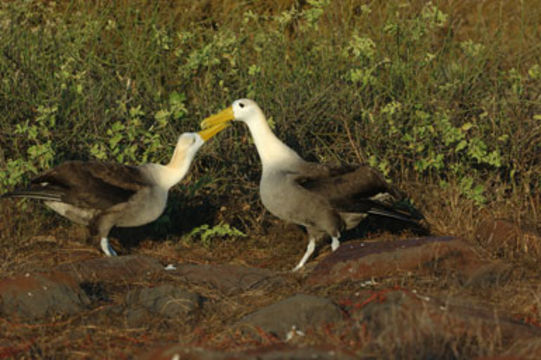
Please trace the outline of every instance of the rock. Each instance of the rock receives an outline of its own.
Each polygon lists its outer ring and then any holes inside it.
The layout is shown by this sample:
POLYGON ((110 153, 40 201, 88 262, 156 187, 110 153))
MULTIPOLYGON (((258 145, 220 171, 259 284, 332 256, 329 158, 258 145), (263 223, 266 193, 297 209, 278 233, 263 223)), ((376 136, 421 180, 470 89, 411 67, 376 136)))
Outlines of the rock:
POLYGON ((535 339, 541 336, 541 329, 516 320, 485 304, 474 304, 462 299, 451 298, 443 299, 421 296, 406 290, 389 289, 371 293, 368 297, 364 293, 350 309, 350 316, 357 321, 360 329, 365 333, 365 337, 371 339, 372 346, 379 344, 393 344, 382 355, 387 358, 402 358, 415 348, 418 352, 418 358, 453 358, 452 347, 461 347, 461 356, 467 357, 468 348, 458 340, 473 344, 485 344, 482 346, 510 346, 516 341, 527 339, 535 339))
POLYGON ((326 350, 309 347, 299 348, 292 348, 285 346, 276 346, 272 347, 252 350, 238 354, 239 357, 248 360, 303 360, 307 359, 324 360, 336 360, 334 359, 352 360, 356 357, 347 354, 338 349, 330 349, 326 350))
POLYGON ((539 354, 527 354, 527 357, 526 355, 522 356, 516 355, 503 355, 489 356, 475 357, 474 360, 518 360, 535 359, 539 359, 539 354))
POLYGON ((84 292, 78 285, 74 278, 66 274, 55 272, 56 273, 27 275, 21 276, 0 281, 0 313, 11 318, 18 317, 24 320, 31 321, 38 320, 49 316, 74 314, 85 309, 91 302, 84 292))
POLYGON ((130 256, 107 257, 101 257, 74 263, 63 264, 57 267, 57 271, 62 271, 72 275, 76 279, 81 282, 119 281, 139 280, 143 277, 154 273, 163 272, 163 266, 155 259, 150 257, 137 255, 128 255, 130 256))
POLYGON ((350 279, 363 280, 388 276, 396 274, 402 274, 409 271, 439 273, 447 273, 452 271, 467 275, 484 264, 470 246, 458 238, 452 237, 423 237, 403 240, 376 242, 355 242, 342 244, 337 250, 318 264, 307 279, 307 284, 333 284, 350 279))
POLYGON ((195 310, 200 308, 203 300, 199 295, 179 288, 170 284, 166 284, 150 288, 142 288, 129 291, 126 297, 126 304, 134 314, 141 313, 141 308, 155 315, 159 315, 166 318, 180 319, 191 313, 195 310))
MULTIPOLYGON (((173 344, 162 346, 147 352, 137 358, 141 360, 213 360, 221 360, 230 359, 227 353, 195 347, 187 347, 183 344, 173 344)), ((235 359, 241 359, 240 357, 235 359)))
MULTIPOLYGON (((541 338, 528 338, 523 340, 519 340, 514 343, 512 347, 503 353, 502 353, 500 357, 486 358, 482 360, 499 360, 532 359, 541 359, 541 338)), ((481 360, 480 358, 475 360, 481 360)))
POLYGON ((534 230, 525 229, 512 222, 501 219, 489 219, 482 222, 476 229, 475 236, 481 245, 492 250, 506 255, 531 254, 534 256, 541 256, 541 236, 534 230))
POLYGON ((488 263, 474 271, 466 281, 464 285, 471 288, 485 288, 502 286, 508 283, 511 279, 514 269, 512 265, 499 262, 495 262, 493 263, 488 263))
POLYGON ((340 350, 315 348, 310 347, 298 348, 282 344, 257 348, 241 352, 222 352, 199 348, 189 348, 182 344, 173 344, 152 350, 138 358, 142 360, 166 360, 179 359, 202 360, 228 360, 232 359, 239 360, 305 360, 303 359, 328 360, 342 359, 346 360, 356 358, 346 354, 340 350))
POLYGON ((226 294, 242 292, 257 289, 271 288, 275 286, 279 286, 284 284, 285 280, 271 271, 266 269, 253 268, 226 264, 221 265, 217 264, 194 265, 192 264, 181 264, 176 266, 176 270, 170 271, 167 273, 177 276, 192 284, 207 286, 217 289, 226 294))
POLYGON ((99 326, 108 326, 119 327, 119 325, 125 317, 125 308, 119 304, 107 304, 99 307, 97 311, 92 312, 93 316, 90 318, 86 318, 88 324, 99 326))
POLYGON ((280 338, 285 339, 293 327, 297 330, 304 332, 307 328, 321 325, 325 323, 333 323, 342 320, 343 316, 340 308, 328 299, 309 295, 298 294, 252 313, 242 318, 237 324, 237 326, 249 327, 253 328, 257 327, 280 338))

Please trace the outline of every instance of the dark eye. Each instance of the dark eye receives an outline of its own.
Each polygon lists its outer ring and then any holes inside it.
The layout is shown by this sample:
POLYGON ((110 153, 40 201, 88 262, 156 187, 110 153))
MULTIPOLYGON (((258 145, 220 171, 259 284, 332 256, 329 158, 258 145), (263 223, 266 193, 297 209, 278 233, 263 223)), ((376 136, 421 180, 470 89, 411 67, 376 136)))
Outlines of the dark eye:
POLYGON ((239 106, 242 108, 244 108, 245 105, 243 103, 239 103, 239 106))

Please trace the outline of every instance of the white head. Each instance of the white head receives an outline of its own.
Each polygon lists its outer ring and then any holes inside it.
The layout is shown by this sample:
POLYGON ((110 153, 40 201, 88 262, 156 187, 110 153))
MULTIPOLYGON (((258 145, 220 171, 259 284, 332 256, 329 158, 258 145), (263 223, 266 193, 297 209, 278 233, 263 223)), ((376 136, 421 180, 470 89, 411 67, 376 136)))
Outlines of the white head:
POLYGON ((229 123, 234 120, 243 122, 247 124, 263 164, 263 171, 274 164, 286 161, 298 161, 300 158, 297 153, 282 142, 275 136, 268 124, 262 110, 255 101, 248 99, 238 99, 233 102, 232 105, 218 113, 207 118, 202 121, 201 126, 204 129, 229 123))
POLYGON ((263 112, 256 102, 250 99, 238 99, 233 102, 232 107, 233 112, 234 116, 234 120, 244 122, 248 124, 255 119, 263 117, 263 112))
POLYGON ((228 107, 220 112, 205 119, 201 124, 202 128, 207 128, 232 121, 242 121, 249 125, 253 122, 258 121, 265 120, 263 112, 256 102, 250 99, 239 99, 234 101, 230 107, 228 107))
POLYGON ((230 125, 226 123, 222 123, 197 132, 186 132, 180 135, 177 142, 173 156, 168 167, 179 168, 184 164, 190 164, 197 152, 204 143, 222 130, 230 125))
POLYGON ((179 136, 176 147, 176 151, 181 153, 186 155, 184 157, 193 158, 201 146, 204 144, 205 140, 197 133, 191 132, 185 132, 179 136))

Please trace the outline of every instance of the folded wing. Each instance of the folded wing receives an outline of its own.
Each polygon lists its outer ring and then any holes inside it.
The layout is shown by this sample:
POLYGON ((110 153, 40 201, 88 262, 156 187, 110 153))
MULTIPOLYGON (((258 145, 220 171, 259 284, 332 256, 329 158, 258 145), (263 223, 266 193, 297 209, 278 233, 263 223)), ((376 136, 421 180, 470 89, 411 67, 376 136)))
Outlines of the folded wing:
POLYGON ((294 176, 298 185, 315 195, 323 197, 338 211, 344 213, 362 213, 390 217, 404 221, 417 222, 417 216, 406 210, 397 208, 396 204, 405 198, 401 192, 386 181, 378 171, 366 165, 350 166, 338 166, 305 162, 302 166, 298 174, 294 176))
POLYGON ((3 195, 3 197, 25 197, 43 200, 64 202, 82 208, 106 209, 119 203, 128 201, 133 194, 150 184, 149 182, 137 167, 113 163, 96 162, 68 161, 56 167, 33 179, 29 187, 25 189, 19 189, 3 195))

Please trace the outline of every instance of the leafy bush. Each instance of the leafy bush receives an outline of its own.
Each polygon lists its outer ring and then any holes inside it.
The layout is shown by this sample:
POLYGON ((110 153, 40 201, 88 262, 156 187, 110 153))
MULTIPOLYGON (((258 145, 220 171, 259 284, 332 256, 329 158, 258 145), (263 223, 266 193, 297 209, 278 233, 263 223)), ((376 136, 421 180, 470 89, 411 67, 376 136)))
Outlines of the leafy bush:
POLYGON ((221 223, 212 227, 207 224, 202 225, 193 229, 189 234, 187 234, 188 239, 193 239, 199 237, 202 245, 208 248, 210 248, 212 244, 212 240, 218 237, 245 237, 246 235, 242 232, 234 227, 232 227, 228 224, 221 223))
MULTIPOLYGON (((171 6, 143 1, 101 4, 79 1, 63 4, 30 0, 22 2, 5 2, 0 5, 1 54, 0 113, 0 184, 8 189, 39 171, 69 158, 91 158, 132 163, 167 161, 179 132, 196 130, 200 120, 239 97, 251 97, 260 103, 278 135, 307 159, 323 161, 367 162, 401 185, 413 181, 435 184, 443 189, 456 186, 461 198, 481 206, 514 200, 534 223, 538 220, 535 209, 541 184, 541 150, 540 51, 525 33, 536 27, 539 11, 533 2, 523 2, 520 18, 507 22, 442 6, 437 2, 415 1, 379 4, 350 0, 338 3, 325 0, 285 3, 280 6, 211 2, 204 10, 201 4, 171 6), (477 16, 486 27, 471 29, 460 20, 477 16), (518 22, 523 31, 518 35, 507 27, 518 22)), ((230 128, 202 154, 192 176, 210 175, 226 195, 258 180, 259 162, 244 128, 230 128)))

